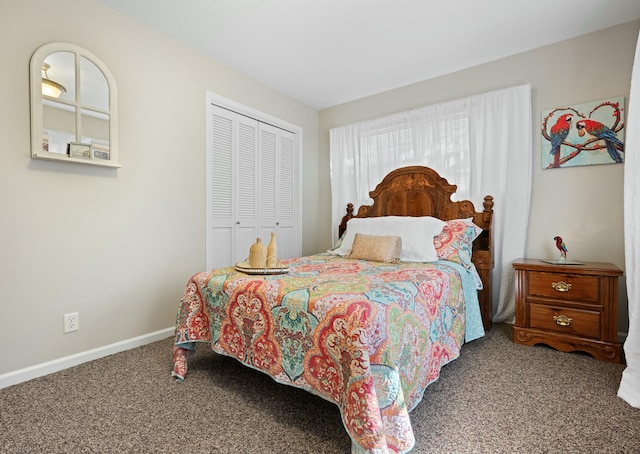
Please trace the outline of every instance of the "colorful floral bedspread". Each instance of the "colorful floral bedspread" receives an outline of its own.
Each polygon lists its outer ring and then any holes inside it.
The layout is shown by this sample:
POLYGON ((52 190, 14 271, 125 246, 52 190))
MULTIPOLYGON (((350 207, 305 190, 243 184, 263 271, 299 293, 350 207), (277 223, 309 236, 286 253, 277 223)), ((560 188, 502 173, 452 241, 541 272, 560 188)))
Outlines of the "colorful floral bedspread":
POLYGON ((394 264, 351 260, 323 254, 283 262, 291 271, 285 275, 251 276, 227 268, 196 274, 188 281, 177 317, 173 375, 183 380, 187 372, 187 350, 192 350, 197 342, 208 342, 215 352, 236 358, 246 365, 267 373, 278 382, 302 388, 339 405, 345 427, 352 440, 352 452, 384 453, 389 452, 407 453, 415 443, 408 412, 419 403, 426 387, 438 378, 442 366, 458 357, 462 343, 484 335, 477 298, 471 278, 461 265, 444 261, 427 264, 404 263, 394 264))

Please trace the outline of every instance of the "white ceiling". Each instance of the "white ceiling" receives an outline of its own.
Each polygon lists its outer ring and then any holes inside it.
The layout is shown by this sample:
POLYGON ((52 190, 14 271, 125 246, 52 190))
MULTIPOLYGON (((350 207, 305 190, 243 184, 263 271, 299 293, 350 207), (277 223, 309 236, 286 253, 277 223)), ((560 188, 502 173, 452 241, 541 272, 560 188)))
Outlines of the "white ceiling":
POLYGON ((535 48, 640 18, 640 1, 632 0, 350 0, 97 0, 132 18, 210 56, 221 63, 310 106, 320 109, 450 73, 535 48))

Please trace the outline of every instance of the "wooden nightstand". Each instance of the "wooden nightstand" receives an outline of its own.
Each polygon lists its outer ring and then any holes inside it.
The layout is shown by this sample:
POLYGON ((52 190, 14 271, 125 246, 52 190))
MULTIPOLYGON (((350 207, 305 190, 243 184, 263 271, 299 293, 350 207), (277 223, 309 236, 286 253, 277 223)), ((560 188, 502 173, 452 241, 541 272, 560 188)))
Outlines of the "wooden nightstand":
POLYGON ((621 344, 617 342, 617 317, 618 277, 624 273, 614 265, 609 263, 587 262, 583 265, 554 265, 534 259, 518 259, 512 264, 515 271, 515 300, 516 308, 513 340, 517 343, 527 345, 542 343, 564 352, 585 351, 600 360, 622 363, 622 351, 621 344))

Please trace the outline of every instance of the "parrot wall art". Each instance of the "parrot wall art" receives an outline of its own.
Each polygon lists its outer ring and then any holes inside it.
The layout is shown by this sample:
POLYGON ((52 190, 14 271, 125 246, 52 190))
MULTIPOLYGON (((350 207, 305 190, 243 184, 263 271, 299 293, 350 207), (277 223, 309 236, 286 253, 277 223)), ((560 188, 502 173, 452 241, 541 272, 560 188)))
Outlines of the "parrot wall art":
POLYGON ((624 116, 624 97, 618 97, 607 100, 598 101, 567 107, 560 107, 543 112, 542 129, 542 168, 547 169, 572 166, 622 163, 624 159, 624 133, 625 129, 624 116))
POLYGON ((614 132, 606 126, 598 121, 585 119, 577 122, 576 125, 580 137, 584 136, 585 132, 591 136, 604 141, 608 153, 615 162, 623 162, 622 156, 620 152, 624 152, 624 146, 623 142, 619 140, 614 132))
POLYGON ((551 148, 550 153, 553 157, 554 165, 559 166, 560 152, 561 145, 565 140, 570 132, 571 122, 573 118, 573 114, 562 114, 551 128, 550 135, 551 148))

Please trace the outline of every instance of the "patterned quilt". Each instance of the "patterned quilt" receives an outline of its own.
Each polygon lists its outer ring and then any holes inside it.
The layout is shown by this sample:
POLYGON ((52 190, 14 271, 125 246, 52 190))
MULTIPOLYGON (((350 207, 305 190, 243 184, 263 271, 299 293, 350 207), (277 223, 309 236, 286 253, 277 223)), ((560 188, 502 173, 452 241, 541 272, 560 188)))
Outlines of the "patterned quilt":
POLYGON ((403 453, 411 450, 415 442, 408 414, 420 401, 426 387, 438 378, 441 367, 459 356, 461 345, 484 334, 477 297, 472 279, 463 267, 453 262, 442 261, 426 264, 407 263, 391 264, 353 260, 325 254, 284 261, 290 272, 282 275, 252 276, 227 268, 196 274, 188 281, 177 317, 173 376, 183 380, 187 372, 187 351, 194 349, 196 341, 209 343, 215 352, 233 357, 246 365, 267 373, 278 382, 302 388, 337 404, 340 409, 344 426, 351 438, 353 453, 403 453))

